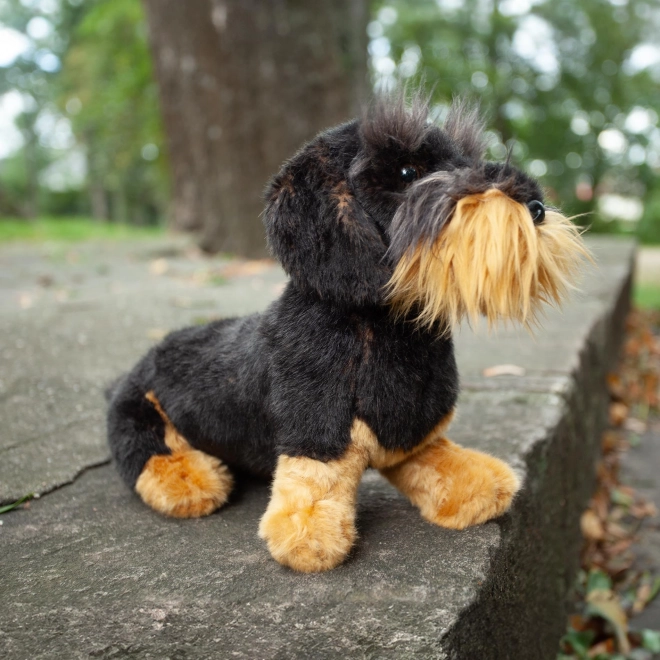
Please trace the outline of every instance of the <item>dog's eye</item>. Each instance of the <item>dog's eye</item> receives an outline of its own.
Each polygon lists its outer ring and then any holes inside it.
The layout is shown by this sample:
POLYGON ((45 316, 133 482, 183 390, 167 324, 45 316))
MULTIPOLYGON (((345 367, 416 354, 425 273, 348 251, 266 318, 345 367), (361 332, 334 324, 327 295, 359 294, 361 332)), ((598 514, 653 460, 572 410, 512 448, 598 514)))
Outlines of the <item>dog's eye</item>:
POLYGON ((414 181, 414 180, 418 178, 418 171, 413 167, 408 165, 400 168, 400 176, 401 180, 405 183, 410 183, 414 181))
POLYGON ((545 209, 544 204, 537 200, 533 200, 527 204, 529 210, 534 224, 541 224, 545 217, 545 209))

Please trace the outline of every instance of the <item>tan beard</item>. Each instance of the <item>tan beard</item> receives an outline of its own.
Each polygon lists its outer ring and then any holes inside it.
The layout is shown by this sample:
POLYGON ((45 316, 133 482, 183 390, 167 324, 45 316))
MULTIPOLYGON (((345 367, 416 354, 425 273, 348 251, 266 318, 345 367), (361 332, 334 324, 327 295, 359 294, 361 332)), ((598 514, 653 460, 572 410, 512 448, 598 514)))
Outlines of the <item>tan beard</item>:
POLYGON ((557 211, 547 211, 543 223, 534 226, 529 210, 495 187, 484 192, 465 197, 458 202, 452 217, 436 240, 428 245, 419 245, 405 254, 398 263, 388 285, 388 298, 396 314, 414 318, 425 327, 439 324, 446 329, 466 317, 473 322, 482 314, 491 325, 501 320, 515 320, 528 327, 534 324, 543 303, 558 304, 573 285, 582 258, 591 259, 578 228, 557 211))

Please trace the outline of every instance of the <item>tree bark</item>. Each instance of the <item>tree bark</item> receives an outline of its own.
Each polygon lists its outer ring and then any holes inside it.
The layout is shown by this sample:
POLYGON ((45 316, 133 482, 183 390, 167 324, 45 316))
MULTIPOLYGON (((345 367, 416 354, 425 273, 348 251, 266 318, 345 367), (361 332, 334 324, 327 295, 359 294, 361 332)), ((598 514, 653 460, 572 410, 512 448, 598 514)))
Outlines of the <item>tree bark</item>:
POLYGON ((284 160, 320 130, 354 116, 367 93, 366 25, 368 17, 367 0, 144 0, 159 87, 173 180, 172 221, 176 228, 200 230, 202 248, 254 257, 267 253, 261 218, 263 189, 284 160))
POLYGON ((22 130, 24 141, 24 148, 23 148, 25 163, 26 187, 26 196, 24 206, 24 214, 27 219, 33 220, 37 217, 39 205, 38 203, 39 195, 39 180, 38 182, 39 171, 37 151, 38 139, 36 132, 35 125, 37 114, 36 112, 23 113, 22 122, 22 130))

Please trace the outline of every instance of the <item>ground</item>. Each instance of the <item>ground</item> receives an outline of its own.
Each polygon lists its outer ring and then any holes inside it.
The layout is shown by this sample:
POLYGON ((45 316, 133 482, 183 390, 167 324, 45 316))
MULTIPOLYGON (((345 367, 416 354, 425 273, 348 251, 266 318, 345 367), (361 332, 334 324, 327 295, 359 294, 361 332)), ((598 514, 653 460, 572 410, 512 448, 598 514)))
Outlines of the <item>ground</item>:
POLYGON ((108 657, 208 657, 221 648, 229 657, 451 657, 452 648, 477 648, 477 657, 489 658, 498 629, 522 621, 518 638, 497 640, 497 644, 523 644, 525 648, 556 648, 559 602, 577 546, 577 521, 589 482, 583 478, 602 403, 603 366, 616 346, 629 269, 630 244, 598 239, 592 243, 603 270, 586 274, 582 293, 561 313, 550 310, 538 338, 510 329, 492 335, 463 328, 456 338, 463 391, 451 438, 508 460, 526 476, 526 489, 509 517, 460 533, 425 524, 414 509, 376 474, 367 474, 360 492, 358 522, 360 540, 347 565, 326 575, 298 576, 274 563, 255 532, 268 497, 268 483, 243 481, 225 511, 201 521, 171 521, 149 510, 122 485, 107 457, 102 389, 169 329, 218 317, 259 311, 281 292, 285 278, 275 263, 204 258, 184 241, 164 238, 129 243, 11 244, 0 250, 0 504, 33 492, 42 497, 0 517, 4 567, 0 574, 0 591, 10 606, 0 609, 0 655, 7 658, 108 657))

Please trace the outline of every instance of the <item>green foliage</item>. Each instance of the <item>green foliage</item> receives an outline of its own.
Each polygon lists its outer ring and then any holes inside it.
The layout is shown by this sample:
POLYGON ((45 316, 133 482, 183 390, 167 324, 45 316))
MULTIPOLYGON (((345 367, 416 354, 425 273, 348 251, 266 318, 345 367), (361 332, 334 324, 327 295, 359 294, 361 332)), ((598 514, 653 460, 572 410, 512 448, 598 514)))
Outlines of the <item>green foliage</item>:
MULTIPOLYGON (((433 89, 433 100, 444 106, 456 94, 477 97, 488 116, 495 138, 490 155, 502 159, 510 149, 513 160, 542 178, 551 199, 571 215, 595 211, 597 197, 607 193, 642 197, 648 201, 660 191, 657 174, 660 167, 660 131, 655 127, 660 100, 658 71, 634 69, 628 60, 635 46, 652 38, 658 7, 658 0, 538 0, 529 4, 528 11, 514 15, 516 4, 505 0, 455 2, 447 0, 394 0, 376 4, 378 20, 370 25, 372 58, 376 72, 411 78, 433 89), (635 107, 646 113, 652 124, 641 131, 626 120, 635 107)), ((660 214, 650 210, 644 236, 660 234, 660 214)), ((595 214, 581 220, 596 229, 611 229, 595 214)))
POLYGON ((147 44, 145 20, 139 0, 63 0, 42 12, 41 4, 15 0, 4 0, 0 5, 0 23, 23 33, 30 41, 30 48, 8 67, 0 68, 0 94, 13 90, 21 92, 26 110, 15 120, 24 138, 24 147, 12 157, 0 163, 0 214, 34 215, 38 209, 52 213, 91 212, 97 216, 145 225, 157 223, 165 216, 167 201, 167 165, 163 156, 163 140, 156 88, 147 44), (44 119, 63 118, 70 120, 78 151, 85 155, 87 175, 83 191, 52 191, 44 184, 42 173, 72 147, 54 148, 43 128, 44 119), (29 25, 37 16, 51 26, 43 38, 35 39, 29 25))
POLYGON ((641 631, 641 635, 642 639, 643 647, 654 653, 660 653, 660 632, 646 629, 641 631))
POLYGON ((153 76, 143 12, 138 0, 103 0, 92 3, 73 32, 60 79, 60 108, 69 115, 78 140, 87 147, 90 180, 110 193, 115 201, 114 216, 120 220, 147 223, 163 215, 166 203, 166 164, 163 155, 163 140, 156 86, 153 76))
POLYGON ((648 284, 642 284, 638 283, 635 285, 633 297, 636 306, 645 309, 660 309, 660 284, 656 286, 648 284))
MULTIPOLYGON (((14 121, 22 134, 24 145, 19 154, 22 164, 20 169, 9 167, 10 177, 5 177, 5 168, 0 168, 0 212, 7 212, 8 208, 17 210, 23 214, 30 216, 37 212, 38 174, 51 160, 51 155, 39 139, 37 126, 39 118, 51 107, 53 98, 53 84, 59 64, 59 53, 65 45, 55 29, 38 38, 29 38, 30 48, 8 66, 0 68, 0 95, 10 91, 20 92, 23 102, 23 110, 14 121)), ((5 0, 0 5, 0 23, 27 36, 28 26, 31 20, 38 17, 52 25, 50 16, 17 0, 5 0)))
POLYGON ((30 500, 35 496, 31 493, 24 496, 18 500, 8 505, 0 506, 0 514, 3 514, 15 509, 24 503, 30 500))
POLYGON ((6 215, 19 214, 22 212, 22 204, 27 194, 27 187, 24 158, 22 152, 18 152, 0 162, 0 214, 6 215))
POLYGON ((102 223, 86 217, 40 217, 30 221, 22 219, 0 219, 0 243, 14 241, 58 241, 69 242, 85 240, 114 240, 152 238, 162 235, 163 230, 159 227, 136 227, 131 225, 115 223, 102 223))
POLYGON ((597 590, 610 590, 612 587, 612 580, 607 574, 599 570, 593 570, 588 573, 586 589, 587 594, 597 590))
POLYGON ((644 213, 639 223, 638 232, 640 240, 646 243, 660 244, 660 188, 652 190, 646 198, 645 203, 644 213))
POLYGON ((563 637, 561 641, 561 645, 569 644, 578 658, 588 658, 587 654, 593 642, 595 635, 594 631, 589 630, 585 631, 579 631, 569 630, 563 637))

